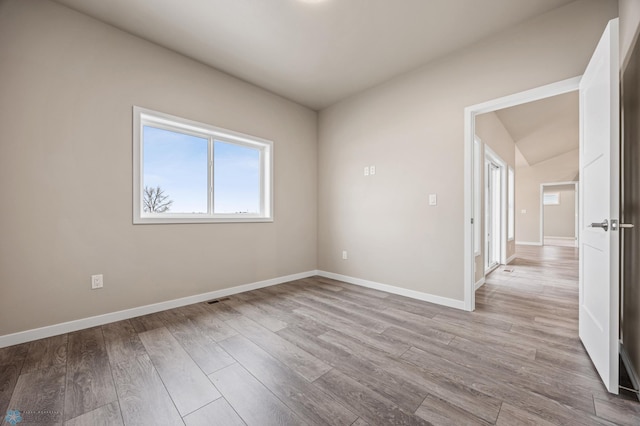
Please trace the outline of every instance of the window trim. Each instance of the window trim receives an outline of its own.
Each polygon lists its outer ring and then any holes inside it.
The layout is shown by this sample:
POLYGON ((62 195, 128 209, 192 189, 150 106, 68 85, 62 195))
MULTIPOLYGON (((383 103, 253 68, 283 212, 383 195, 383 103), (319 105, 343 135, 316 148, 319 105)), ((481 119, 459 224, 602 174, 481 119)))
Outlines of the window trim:
POLYGON ((474 218, 474 255, 479 256, 482 252, 482 219, 483 194, 482 190, 483 168, 483 148, 481 139, 476 135, 474 138, 474 150, 473 154, 474 158, 473 164, 474 174, 474 210, 473 214, 474 218))
POLYGON ((508 180, 507 209, 508 221, 507 226, 507 241, 513 241, 515 238, 515 171, 513 167, 509 166, 508 169, 508 180))
POLYGON ((133 106, 133 224, 175 224, 198 223, 236 223, 273 222, 274 218, 273 211, 273 142, 269 140, 217 127, 203 123, 136 106, 133 106), (143 153, 142 130, 145 125, 208 139, 208 209, 211 213, 203 214, 181 213, 146 213, 142 211, 143 201, 143 153), (260 153, 260 214, 216 214, 213 210, 213 149, 214 141, 218 141, 258 149, 260 153))

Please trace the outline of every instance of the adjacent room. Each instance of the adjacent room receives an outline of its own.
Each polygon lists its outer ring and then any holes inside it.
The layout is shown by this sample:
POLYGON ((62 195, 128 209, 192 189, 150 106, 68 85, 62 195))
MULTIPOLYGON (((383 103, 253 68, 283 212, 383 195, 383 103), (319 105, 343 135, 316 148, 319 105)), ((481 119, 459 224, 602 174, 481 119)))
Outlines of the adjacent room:
POLYGON ((186 0, 0 0, 0 337, 0 412, 2 424, 113 425, 276 425, 640 424, 640 317, 639 227, 635 227, 638 102, 640 82, 640 2, 633 0, 186 0))

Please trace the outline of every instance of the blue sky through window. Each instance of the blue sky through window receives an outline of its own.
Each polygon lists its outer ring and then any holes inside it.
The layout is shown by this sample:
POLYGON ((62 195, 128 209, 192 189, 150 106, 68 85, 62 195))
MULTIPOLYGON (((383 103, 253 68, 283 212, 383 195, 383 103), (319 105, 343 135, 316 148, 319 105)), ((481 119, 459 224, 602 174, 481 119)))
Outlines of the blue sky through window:
POLYGON ((255 214, 260 212, 260 153, 258 149, 214 140, 214 212, 223 214, 228 213, 251 213, 255 214))
POLYGON ((144 156, 143 165, 144 169, 143 185, 151 187, 159 186, 173 203, 168 213, 207 213, 208 163, 208 139, 148 126, 144 126, 144 156))
MULTIPOLYGON (((208 173, 208 139, 149 126, 143 126, 144 157, 143 162, 143 186, 160 187, 173 203, 168 213, 207 213, 208 173)), ((214 212, 219 214, 230 213, 260 213, 260 150, 253 148, 214 140, 214 212)))

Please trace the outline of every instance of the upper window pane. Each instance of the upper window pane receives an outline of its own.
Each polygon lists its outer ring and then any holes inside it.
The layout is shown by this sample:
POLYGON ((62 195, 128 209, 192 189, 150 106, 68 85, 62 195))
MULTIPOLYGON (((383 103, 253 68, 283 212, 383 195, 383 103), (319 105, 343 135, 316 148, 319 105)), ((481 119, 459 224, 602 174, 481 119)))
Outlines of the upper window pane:
POLYGON ((260 150, 245 146, 215 140, 214 145, 214 214, 256 214, 260 212, 260 189, 261 185, 260 150))
POLYGON ((202 214, 208 212, 208 139, 145 125, 143 131, 143 212, 148 213, 157 213, 202 214))

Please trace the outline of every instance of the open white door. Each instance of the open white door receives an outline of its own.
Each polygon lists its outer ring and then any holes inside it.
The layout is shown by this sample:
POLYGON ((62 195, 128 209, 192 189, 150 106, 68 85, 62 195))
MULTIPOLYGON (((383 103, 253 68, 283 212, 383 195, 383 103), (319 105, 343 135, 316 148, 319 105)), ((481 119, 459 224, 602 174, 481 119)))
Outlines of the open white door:
POLYGON ((619 150, 619 73, 618 50, 618 19, 609 22, 580 83, 580 174, 579 219, 580 233, 579 282, 579 336, 609 392, 618 394, 619 314, 619 232, 618 228, 619 212, 619 150))

